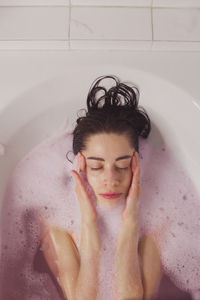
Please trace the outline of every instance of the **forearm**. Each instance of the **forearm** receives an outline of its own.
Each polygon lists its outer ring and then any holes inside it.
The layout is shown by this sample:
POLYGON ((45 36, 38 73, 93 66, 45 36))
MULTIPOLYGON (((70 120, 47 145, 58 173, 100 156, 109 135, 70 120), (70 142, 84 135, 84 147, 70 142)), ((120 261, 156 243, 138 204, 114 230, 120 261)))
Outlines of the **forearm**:
POLYGON ((119 235, 116 253, 116 270, 117 288, 120 300, 129 299, 141 300, 143 296, 143 290, 141 274, 139 263, 138 250, 138 226, 137 221, 138 220, 134 221, 127 219, 123 221, 123 224, 119 235))
POLYGON ((82 222, 81 244, 80 245, 80 259, 81 257, 80 269, 77 281, 76 289, 75 294, 75 300, 95 300, 97 297, 97 288, 99 268, 99 262, 101 247, 100 238, 96 222, 89 223, 82 222))

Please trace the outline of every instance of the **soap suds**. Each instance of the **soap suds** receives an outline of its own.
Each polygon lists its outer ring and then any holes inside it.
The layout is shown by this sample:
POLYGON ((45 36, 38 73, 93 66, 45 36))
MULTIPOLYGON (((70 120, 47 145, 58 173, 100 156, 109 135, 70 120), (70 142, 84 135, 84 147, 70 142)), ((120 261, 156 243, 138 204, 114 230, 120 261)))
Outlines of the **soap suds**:
MULTIPOLYGON (((80 250, 81 220, 81 214, 78 200, 75 191, 75 182, 70 170, 76 168, 77 158, 72 153, 73 165, 66 158, 66 153, 72 150, 72 132, 64 129, 67 125, 63 124, 63 129, 36 147, 19 162, 8 182, 3 207, 2 248, 0 279, 0 298, 6 300, 13 299, 17 300, 26 299, 42 299, 47 300, 52 299, 59 300, 64 299, 58 285, 51 275, 43 260, 40 242, 45 233, 41 225, 44 221, 64 229, 73 235, 80 250)), ((199 283, 200 279, 200 202, 199 196, 187 174, 166 147, 160 148, 153 146, 146 140, 140 140, 141 174, 142 194, 139 204, 139 236, 151 234, 159 248, 164 271, 179 289, 191 292, 195 300, 200 299, 199 283)), ((114 270, 114 257, 117 236, 122 222, 121 216, 125 203, 125 199, 117 207, 110 209, 103 209, 95 203, 98 214, 98 224, 102 241, 102 252, 100 268, 98 300, 111 300, 114 294, 113 286, 114 270)), ((91 188, 87 186, 89 192, 92 193, 91 188)), ((97 199, 93 197, 93 202, 97 199)))
POLYGON ((5 154, 5 145, 1 143, 0 144, 0 156, 6 155, 5 154))

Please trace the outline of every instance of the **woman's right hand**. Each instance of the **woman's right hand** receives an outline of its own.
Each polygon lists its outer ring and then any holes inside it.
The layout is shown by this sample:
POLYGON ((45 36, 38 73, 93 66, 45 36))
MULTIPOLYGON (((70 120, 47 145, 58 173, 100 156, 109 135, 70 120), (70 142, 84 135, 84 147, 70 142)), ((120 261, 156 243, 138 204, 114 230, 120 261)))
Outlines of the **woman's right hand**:
POLYGON ((82 221, 88 223, 92 222, 97 221, 97 213, 91 198, 87 191, 85 187, 82 179, 80 175, 81 173, 85 171, 86 167, 86 162, 85 157, 80 151, 78 154, 78 160, 77 167, 78 171, 74 170, 72 170, 72 175, 73 173, 76 183, 76 193, 79 201, 82 217, 82 221))
POLYGON ((86 168, 86 163, 84 155, 79 152, 78 155, 78 163, 77 167, 78 171, 72 170, 76 183, 76 191, 80 205, 82 216, 82 228, 81 232, 80 255, 80 259, 81 263, 75 291, 75 299, 79 300, 90 299, 97 299, 97 287, 99 267, 99 261, 101 250, 101 240, 97 225, 97 214, 96 210, 88 193, 85 187, 82 179, 80 175, 86 168))

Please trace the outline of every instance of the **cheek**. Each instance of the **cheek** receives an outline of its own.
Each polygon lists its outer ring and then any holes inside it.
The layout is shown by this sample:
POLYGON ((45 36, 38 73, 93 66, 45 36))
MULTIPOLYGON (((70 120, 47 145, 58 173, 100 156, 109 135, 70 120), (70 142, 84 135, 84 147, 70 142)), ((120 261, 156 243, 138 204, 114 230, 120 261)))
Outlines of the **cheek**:
POLYGON ((87 173, 87 179, 91 186, 94 188, 98 185, 99 179, 99 175, 97 173, 99 172, 94 173, 96 172, 92 172, 88 170, 87 169, 86 175, 87 173))

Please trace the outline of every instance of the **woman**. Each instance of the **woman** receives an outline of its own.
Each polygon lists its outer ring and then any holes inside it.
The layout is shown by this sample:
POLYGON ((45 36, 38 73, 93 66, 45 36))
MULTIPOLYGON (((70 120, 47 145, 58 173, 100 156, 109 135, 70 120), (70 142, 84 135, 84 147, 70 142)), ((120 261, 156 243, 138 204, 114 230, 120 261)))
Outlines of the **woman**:
POLYGON ((85 116, 77 118, 77 124, 73 132, 73 153, 78 156, 78 170, 72 170, 76 183, 76 191, 80 206, 82 217, 82 225, 80 253, 73 238, 66 232, 58 228, 48 228, 48 232, 43 240, 44 256, 52 272, 59 282, 62 289, 68 300, 93 300, 97 298, 97 280, 99 264, 99 259, 101 252, 101 240, 97 223, 98 215, 92 200, 84 185, 81 174, 86 174, 87 180, 92 188, 99 204, 105 206, 114 206, 119 204, 125 196, 126 205, 122 215, 123 222, 119 232, 117 243, 115 264, 116 272, 117 300, 140 299, 152 299, 162 275, 162 270, 159 252, 151 236, 145 236, 138 243, 138 204, 141 193, 140 176, 140 166, 138 137, 148 138, 151 128, 150 120, 144 109, 139 109, 138 104, 139 90, 135 87, 133 88, 121 82, 114 76, 103 76, 98 78, 90 90, 87 99, 88 111, 85 116), (105 78, 111 78, 117 84, 108 90, 98 84, 105 78), (103 92, 102 97, 97 97, 98 92, 103 92), (45 248, 46 243, 49 247, 45 248))

